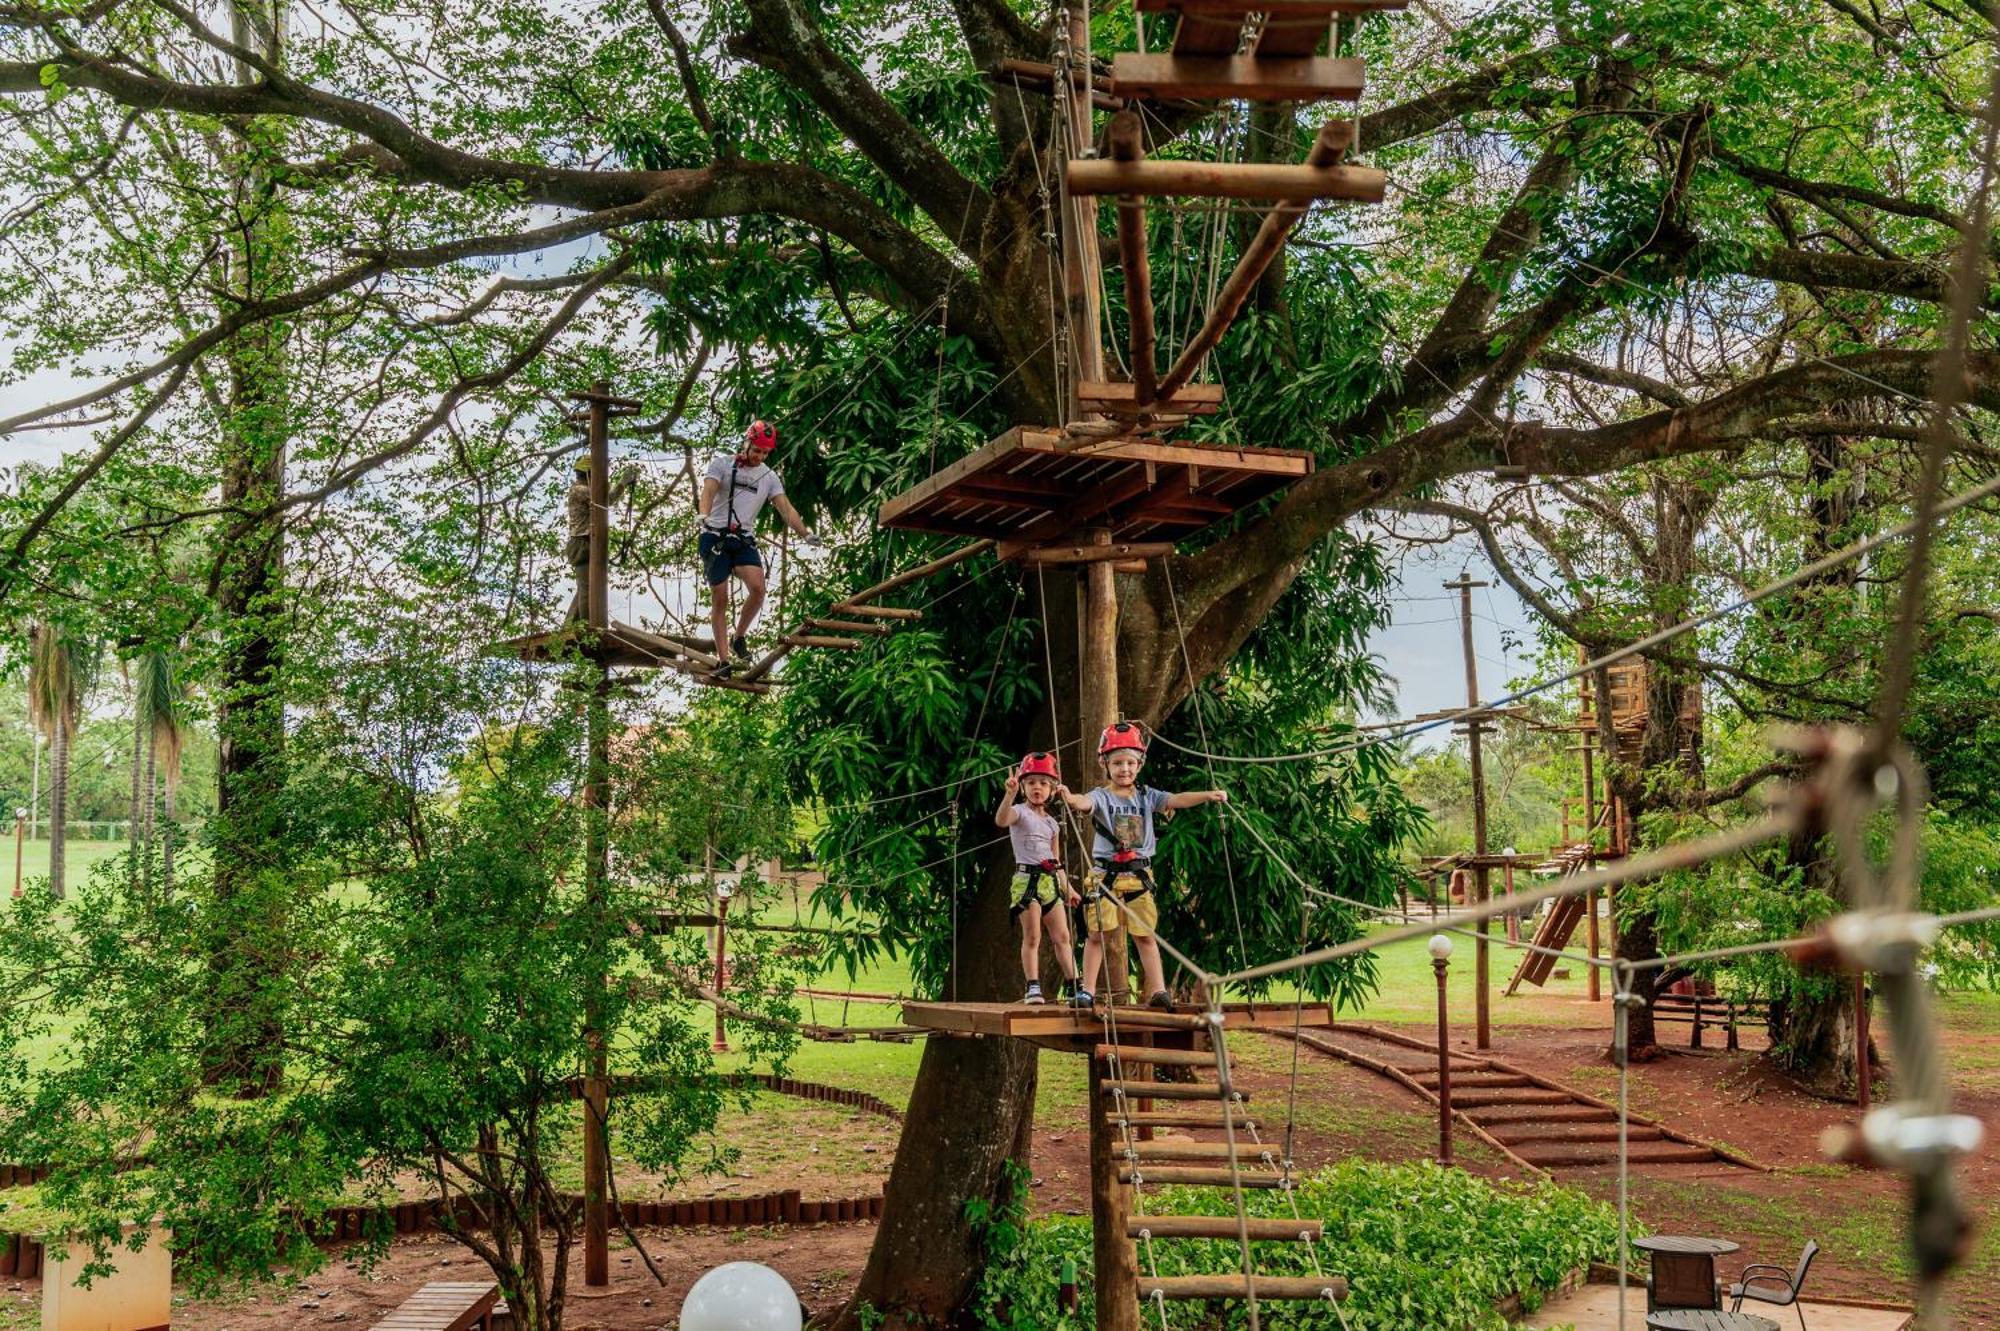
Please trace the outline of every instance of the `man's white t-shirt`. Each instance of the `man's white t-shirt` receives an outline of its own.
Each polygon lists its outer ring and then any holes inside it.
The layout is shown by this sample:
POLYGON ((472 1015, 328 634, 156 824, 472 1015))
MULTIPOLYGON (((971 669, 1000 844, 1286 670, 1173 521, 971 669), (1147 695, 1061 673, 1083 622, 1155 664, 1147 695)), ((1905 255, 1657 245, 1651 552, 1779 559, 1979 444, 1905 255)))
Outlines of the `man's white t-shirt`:
POLYGON ((734 455, 718 455, 708 466, 704 477, 718 483, 715 499, 702 521, 709 531, 721 532, 730 528, 732 511, 735 525, 746 534, 754 534, 756 520, 763 506, 772 498, 785 492, 777 472, 764 463, 748 466, 740 465, 734 455))

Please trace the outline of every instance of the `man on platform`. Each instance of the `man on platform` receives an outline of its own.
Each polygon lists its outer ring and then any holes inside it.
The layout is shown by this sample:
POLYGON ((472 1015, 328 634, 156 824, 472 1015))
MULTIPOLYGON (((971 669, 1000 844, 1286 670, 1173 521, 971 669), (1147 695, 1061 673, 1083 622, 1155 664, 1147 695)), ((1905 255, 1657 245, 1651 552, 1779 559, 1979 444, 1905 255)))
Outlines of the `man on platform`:
POLYGON ((711 591, 711 622, 716 653, 722 662, 714 673, 725 677, 733 670, 734 660, 748 655, 747 633, 766 595, 765 568, 755 536, 756 520, 766 501, 774 504, 787 526, 809 544, 818 544, 787 497, 779 474, 766 463, 777 442, 775 427, 758 419, 747 430, 742 448, 733 456, 717 456, 704 474, 701 495, 702 525, 697 547, 711 591), (730 578, 741 580, 746 592, 733 634, 728 633, 730 578))

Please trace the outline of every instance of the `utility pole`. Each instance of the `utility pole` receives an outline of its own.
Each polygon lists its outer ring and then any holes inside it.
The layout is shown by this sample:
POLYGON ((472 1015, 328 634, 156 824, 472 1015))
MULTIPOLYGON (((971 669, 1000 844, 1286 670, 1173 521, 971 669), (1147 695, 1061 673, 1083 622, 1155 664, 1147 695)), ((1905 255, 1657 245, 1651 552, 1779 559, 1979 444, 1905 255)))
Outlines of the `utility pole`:
MULTIPOLYGON (((1489 898, 1489 870, 1484 861, 1488 853, 1486 800, 1481 745, 1482 721, 1477 714, 1468 719, 1469 759, 1473 811, 1476 899, 1483 906, 1489 898)), ((1478 937, 1475 946, 1475 1048, 1490 1049, 1490 963, 1489 922, 1483 918, 1477 922, 1478 937)), ((1491 584, 1463 577, 1442 586, 1460 591, 1461 633, 1467 690, 1467 707, 1476 710, 1480 704, 1472 625, 1472 591, 1491 584)))
POLYGON ((594 671, 587 717, 587 753, 583 800, 586 822, 585 908, 591 928, 594 959, 585 1000, 586 1071, 584 1081, 584 1270, 586 1286, 608 1285, 608 1192, 609 1154, 607 1134, 609 1087, 607 1037, 602 1025, 608 997, 610 923, 606 918, 609 869, 609 719, 610 667, 604 644, 608 625, 608 424, 611 416, 636 414, 639 403, 611 397, 609 381, 597 380, 588 391, 569 395, 584 403, 590 461, 590 522, 585 604, 594 671))

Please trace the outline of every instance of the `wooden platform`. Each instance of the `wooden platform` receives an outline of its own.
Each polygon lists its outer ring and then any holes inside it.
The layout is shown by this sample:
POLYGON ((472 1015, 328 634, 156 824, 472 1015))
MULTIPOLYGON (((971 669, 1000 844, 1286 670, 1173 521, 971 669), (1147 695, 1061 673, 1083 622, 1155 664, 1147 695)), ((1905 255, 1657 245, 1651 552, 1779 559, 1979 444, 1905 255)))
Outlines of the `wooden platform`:
POLYGON ((688 676, 697 683, 749 693, 769 693, 771 685, 746 678, 714 678, 711 673, 717 658, 693 645, 614 620, 606 629, 601 643, 593 643, 589 627, 580 620, 570 620, 556 630, 526 635, 492 644, 488 653, 516 656, 531 663, 554 663, 575 654, 617 668, 667 668, 688 676))
MULTIPOLYGON (((1089 1053, 1105 1040, 1107 1025, 1097 1012, 1081 1012, 1055 1004, 909 1002, 903 1005, 902 1018, 907 1025, 935 1031, 1029 1039, 1046 1047, 1089 1053)), ((1332 1025, 1331 1012, 1325 1003, 1308 1003, 1296 1017, 1292 1005, 1276 1003, 1260 1004, 1236 1003, 1223 1005, 1224 1030, 1292 1029, 1295 1022, 1307 1028, 1324 1028, 1332 1025)), ((1120 1031, 1138 1030, 1140 1024, 1168 1018, 1156 1009, 1119 1008, 1119 1015, 1134 1024, 1120 1031)), ((1185 1006, 1174 1015, 1191 1028, 1201 1023, 1201 1010, 1185 1006)), ((1149 1024, 1145 1028, 1150 1034, 1161 1027, 1149 1024)))
POLYGON ((1079 443, 1050 428, 1016 427, 881 506, 880 525, 994 539, 1002 558, 1018 558, 1028 549, 1059 542, 1085 527, 1109 527, 1115 542, 1178 540, 1281 490, 1313 471, 1314 458, 1303 450, 1239 447, 1125 438, 1079 443))

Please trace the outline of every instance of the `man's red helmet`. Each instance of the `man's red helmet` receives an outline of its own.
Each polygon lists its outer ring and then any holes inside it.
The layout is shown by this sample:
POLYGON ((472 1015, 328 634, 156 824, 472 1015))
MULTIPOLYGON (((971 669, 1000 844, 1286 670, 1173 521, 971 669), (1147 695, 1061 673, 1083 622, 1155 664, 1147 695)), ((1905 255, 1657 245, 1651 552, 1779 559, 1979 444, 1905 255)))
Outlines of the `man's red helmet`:
POLYGON ((1056 756, 1052 752, 1036 751, 1028 754, 1021 762, 1017 775, 1021 778, 1032 776, 1043 776, 1055 781, 1060 781, 1059 771, 1056 756))
POLYGON ((745 449, 770 450, 775 448, 777 441, 777 433, 774 426, 762 420, 754 420, 745 432, 745 449))
POLYGON ((1119 751, 1132 751, 1144 756, 1147 749, 1147 744, 1142 728, 1135 722, 1118 722, 1105 729, 1100 740, 1099 754, 1100 758, 1119 751))

